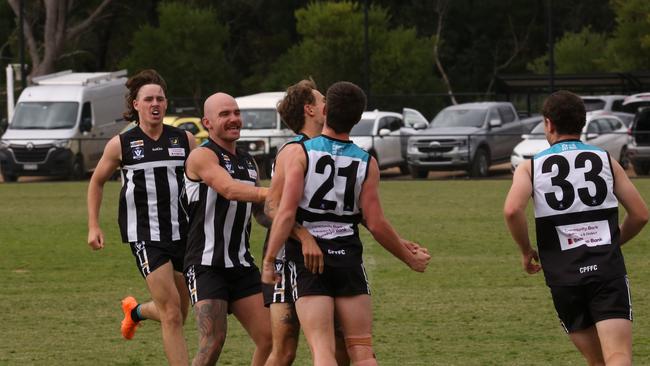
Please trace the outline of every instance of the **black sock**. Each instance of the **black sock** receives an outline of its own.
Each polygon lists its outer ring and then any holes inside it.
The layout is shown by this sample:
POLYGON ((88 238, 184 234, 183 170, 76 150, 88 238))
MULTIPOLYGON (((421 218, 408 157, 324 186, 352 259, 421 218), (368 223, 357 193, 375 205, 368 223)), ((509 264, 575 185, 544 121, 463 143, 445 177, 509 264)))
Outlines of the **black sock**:
POLYGON ((139 303, 138 306, 137 306, 131 310, 131 317, 134 322, 138 322, 142 320, 144 320, 147 318, 142 317, 138 310, 139 309, 141 305, 139 303))

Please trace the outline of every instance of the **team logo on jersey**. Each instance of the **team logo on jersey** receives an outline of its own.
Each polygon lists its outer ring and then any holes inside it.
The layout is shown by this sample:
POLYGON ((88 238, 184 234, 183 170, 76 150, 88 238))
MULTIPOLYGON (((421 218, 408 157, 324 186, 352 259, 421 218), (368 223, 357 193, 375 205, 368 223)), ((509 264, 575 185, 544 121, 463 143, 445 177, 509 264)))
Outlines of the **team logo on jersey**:
POLYGON ((343 145, 337 144, 336 143, 332 145, 332 154, 335 155, 340 155, 340 154, 344 147, 343 145))
POLYGON ((130 147, 132 148, 137 147, 144 146, 144 142, 145 141, 141 140, 130 141, 130 147))
POLYGON ((170 136, 169 141, 172 147, 175 147, 179 145, 179 138, 177 137, 171 137, 170 136))
POLYGON ((144 157, 144 151, 143 147, 134 147, 133 149, 132 147, 133 159, 138 160, 143 159, 144 157))
POLYGON ((221 156, 223 162, 226 169, 230 174, 234 174, 234 172, 231 160, 230 159, 227 155, 223 154, 221 156))
POLYGON ((252 169, 247 169, 248 171, 249 177, 254 180, 258 179, 257 178, 257 172, 254 168, 252 169))

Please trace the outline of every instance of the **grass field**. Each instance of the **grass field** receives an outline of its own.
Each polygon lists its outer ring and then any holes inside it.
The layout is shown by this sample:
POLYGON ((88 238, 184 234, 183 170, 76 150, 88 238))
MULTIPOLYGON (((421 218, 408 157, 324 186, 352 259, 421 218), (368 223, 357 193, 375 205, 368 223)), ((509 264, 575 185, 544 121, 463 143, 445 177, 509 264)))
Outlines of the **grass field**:
MULTIPOLYGON (((429 248, 433 258, 427 273, 417 274, 389 255, 362 229, 365 246, 365 261, 373 291, 375 350, 381 365, 584 365, 561 329, 541 274, 534 276, 526 275, 520 268, 518 251, 507 233, 500 211, 509 186, 508 180, 388 181, 381 184, 381 196, 386 214, 404 237, 416 240, 429 248)), ((21 184, 0 184, 0 311, 3 315, 0 327, 0 365, 165 365, 158 323, 148 322, 139 329, 133 341, 124 341, 119 334, 120 299, 128 293, 145 300, 147 292, 128 247, 120 243, 116 219, 119 183, 109 182, 105 189, 102 223, 109 245, 101 252, 92 252, 86 244, 86 182, 49 182, 21 184)), ((624 247, 635 307, 634 344, 635 365, 650 365, 650 264, 648 230, 624 247)), ((220 360, 220 365, 245 365, 249 363, 253 345, 235 319, 231 317, 226 344, 220 360)), ((184 329, 191 355, 195 353, 198 341, 192 313, 184 329)), ((310 356, 303 337, 295 365, 310 364, 310 356)), ((253 253, 259 258, 263 231, 257 225, 253 230, 253 253)), ((646 200, 650 200, 650 180, 634 180, 646 200)))

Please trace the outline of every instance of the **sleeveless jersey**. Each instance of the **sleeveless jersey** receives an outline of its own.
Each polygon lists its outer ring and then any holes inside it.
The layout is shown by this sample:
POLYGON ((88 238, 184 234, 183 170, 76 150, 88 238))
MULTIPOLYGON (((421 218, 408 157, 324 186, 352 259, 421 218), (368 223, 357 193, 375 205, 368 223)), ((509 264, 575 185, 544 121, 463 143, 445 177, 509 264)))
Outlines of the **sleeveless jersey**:
MULTIPOLYGON (((309 139, 307 135, 300 133, 290 140, 281 146, 278 150, 276 157, 281 152, 283 148, 290 144, 303 142, 309 139)), ((266 253, 268 247, 268 243, 270 236, 270 228, 266 234, 265 240, 263 245, 263 249, 262 256, 264 257, 266 253)), ((285 259, 285 249, 283 245, 276 255, 276 259, 285 259)), ((274 173, 275 167, 275 160, 272 165, 271 174, 272 178, 274 173)))
MULTIPOLYGON (((202 181, 194 181, 186 176, 185 187, 185 192, 189 206, 190 225, 184 267, 192 265, 202 265, 222 268, 249 267, 254 265, 250 250, 249 240, 251 228, 251 217, 252 203, 229 200, 220 195, 202 181)), ((257 179, 257 172, 253 157, 241 150, 237 150, 237 155, 233 155, 210 139, 200 146, 208 148, 218 156, 221 166, 237 181, 254 186, 257 179)))
MULTIPOLYGON (((304 192, 297 209, 296 221, 305 227, 315 238, 324 255, 325 263, 330 266, 347 267, 361 264, 362 246, 357 228, 362 218, 359 202, 362 184, 366 180, 370 155, 350 141, 343 141, 325 136, 319 136, 301 143, 305 151, 307 163, 304 186, 304 192)), ((303 261, 300 244, 290 239, 286 245, 286 256, 290 261, 303 261)))
POLYGON ((183 186, 184 162, 190 151, 189 142, 185 131, 163 124, 163 132, 155 142, 137 126, 119 135, 121 146, 121 164, 122 186, 120 194, 118 221, 123 242, 147 241, 166 242, 185 240, 187 231, 187 216, 179 198, 183 186))
POLYGON ((599 148, 585 144, 578 140, 563 140, 532 157, 532 170, 533 195, 537 237, 540 259, 545 276, 548 285, 577 285, 624 276, 626 272, 624 262, 619 243, 620 233, 618 223, 618 201, 614 193, 614 178, 609 156, 606 152, 599 148))

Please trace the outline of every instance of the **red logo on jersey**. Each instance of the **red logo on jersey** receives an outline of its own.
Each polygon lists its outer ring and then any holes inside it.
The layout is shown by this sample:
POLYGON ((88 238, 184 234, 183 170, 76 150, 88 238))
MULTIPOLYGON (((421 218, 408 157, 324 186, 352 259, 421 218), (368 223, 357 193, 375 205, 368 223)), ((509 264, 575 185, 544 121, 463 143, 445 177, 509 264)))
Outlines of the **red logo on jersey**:
POLYGON ((570 238, 568 238, 568 244, 571 245, 573 244, 573 240, 570 238))

